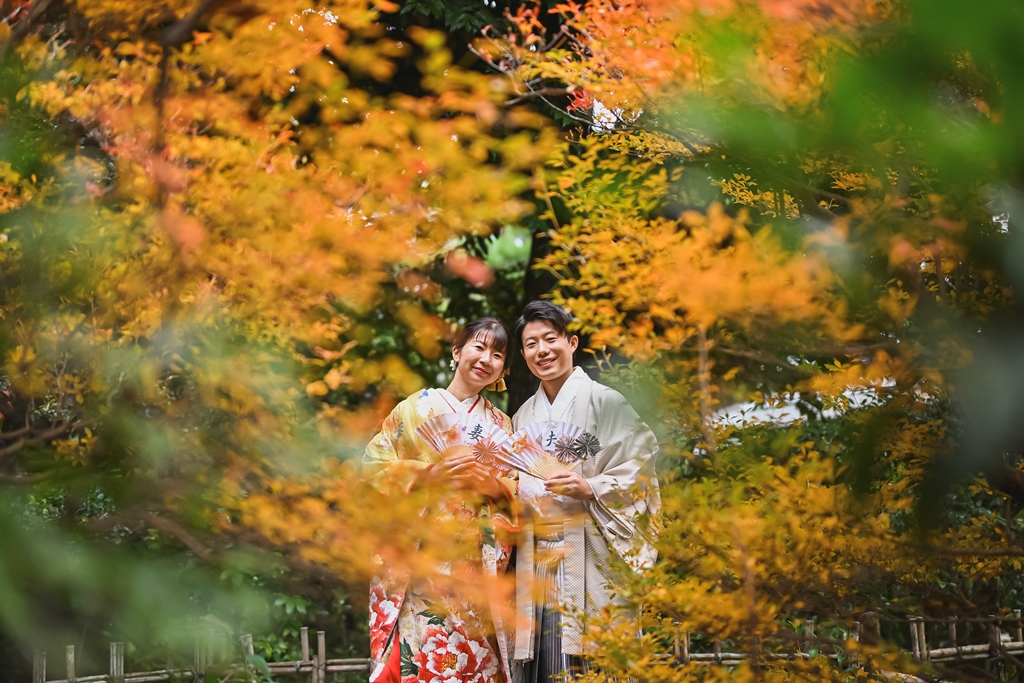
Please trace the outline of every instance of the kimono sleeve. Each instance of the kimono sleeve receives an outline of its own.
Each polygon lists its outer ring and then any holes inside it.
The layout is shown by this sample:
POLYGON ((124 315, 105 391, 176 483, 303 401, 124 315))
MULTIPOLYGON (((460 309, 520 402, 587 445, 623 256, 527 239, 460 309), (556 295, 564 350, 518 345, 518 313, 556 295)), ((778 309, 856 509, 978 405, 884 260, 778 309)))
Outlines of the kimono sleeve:
POLYGON ((656 512, 658 494, 654 468, 658 449, 657 440, 652 431, 639 417, 620 394, 611 391, 611 396, 598 412, 599 432, 609 436, 599 455, 602 467, 597 474, 587 479, 596 497, 587 503, 592 516, 604 535, 618 541, 613 547, 623 542, 633 546, 647 530, 638 528, 638 516, 656 512))
POLYGON ((431 464, 420 459, 418 454, 406 445, 405 433, 409 426, 403 416, 408 407, 408 399, 396 406, 383 423, 381 432, 374 436, 367 446, 362 459, 363 471, 370 484, 380 492, 386 494, 408 493, 420 476, 431 464))

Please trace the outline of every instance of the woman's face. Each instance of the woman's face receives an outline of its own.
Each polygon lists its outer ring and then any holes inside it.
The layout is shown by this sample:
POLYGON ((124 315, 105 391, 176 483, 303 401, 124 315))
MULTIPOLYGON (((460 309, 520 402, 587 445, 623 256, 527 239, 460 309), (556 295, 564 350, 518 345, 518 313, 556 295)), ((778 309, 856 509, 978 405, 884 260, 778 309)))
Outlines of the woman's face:
POLYGON ((461 349, 453 348, 453 357, 457 363, 456 373, 468 384, 482 388, 492 383, 501 377, 504 368, 505 354, 491 346, 489 336, 477 335, 468 341, 461 349))

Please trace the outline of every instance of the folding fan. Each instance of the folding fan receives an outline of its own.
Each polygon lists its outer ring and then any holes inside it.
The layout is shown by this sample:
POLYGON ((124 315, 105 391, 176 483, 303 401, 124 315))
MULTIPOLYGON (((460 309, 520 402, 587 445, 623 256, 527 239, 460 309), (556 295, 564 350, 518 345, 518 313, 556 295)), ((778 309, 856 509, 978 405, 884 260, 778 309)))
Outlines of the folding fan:
POLYGON ((476 442, 472 447, 472 452, 478 461, 499 471, 506 475, 513 467, 508 456, 511 440, 503 430, 498 429, 497 432, 476 442))
POLYGON ((601 448, 597 439, 577 425, 559 421, 536 422, 518 431, 511 437, 512 443, 505 462, 516 469, 541 479, 546 479, 556 474, 574 469, 581 461, 594 455, 601 448))
POLYGON ((461 449, 471 449, 477 459, 484 463, 506 471, 510 467, 501 465, 500 453, 508 449, 510 443, 509 435, 497 425, 481 417, 465 413, 446 413, 427 420, 416 429, 416 434, 426 442, 432 450, 445 457, 461 449))

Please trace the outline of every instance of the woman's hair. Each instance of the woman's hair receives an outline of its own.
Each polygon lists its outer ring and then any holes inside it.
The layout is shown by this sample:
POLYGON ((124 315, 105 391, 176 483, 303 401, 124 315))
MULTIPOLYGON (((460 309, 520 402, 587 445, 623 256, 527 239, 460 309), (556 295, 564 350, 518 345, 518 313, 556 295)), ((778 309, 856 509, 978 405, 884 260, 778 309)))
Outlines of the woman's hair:
POLYGON ((540 320, 550 323, 560 336, 568 336, 568 327, 572 320, 571 314, 563 308, 548 301, 540 300, 533 300, 526 305, 516 323, 515 330, 516 337, 521 345, 523 332, 527 324, 540 320))
POLYGON ((493 317, 484 317, 468 323, 458 334, 453 345, 461 350, 465 344, 478 336, 485 338, 490 347, 502 353, 507 354, 510 341, 510 333, 505 324, 493 317))

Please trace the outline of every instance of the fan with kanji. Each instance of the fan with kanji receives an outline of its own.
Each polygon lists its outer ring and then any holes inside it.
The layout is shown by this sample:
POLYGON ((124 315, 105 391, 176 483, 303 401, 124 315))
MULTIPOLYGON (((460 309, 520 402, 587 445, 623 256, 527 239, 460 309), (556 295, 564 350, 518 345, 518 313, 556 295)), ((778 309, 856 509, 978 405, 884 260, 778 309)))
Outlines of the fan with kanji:
POLYGON ((600 448, 598 439, 575 424, 559 421, 541 421, 528 426, 516 432, 511 438, 511 444, 505 462, 520 471, 541 479, 547 479, 558 473, 570 471, 576 467, 584 460, 596 454, 600 448))
POLYGON ((446 413, 427 420, 416 429, 416 434, 426 442, 429 447, 444 458, 461 451, 469 450, 482 463, 506 473, 512 467, 505 462, 504 454, 508 452, 511 442, 509 435, 499 426, 484 418, 467 413, 446 413))

